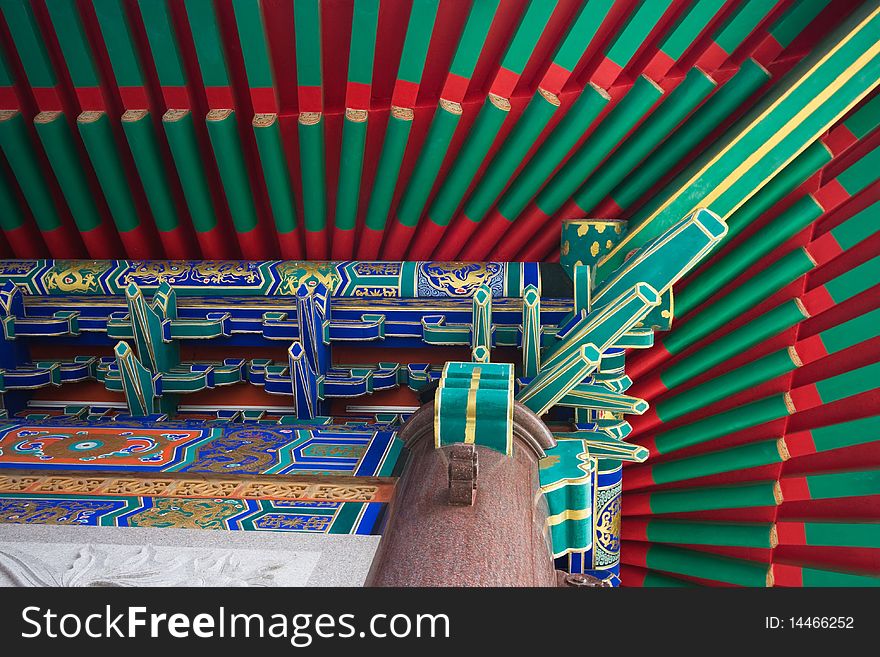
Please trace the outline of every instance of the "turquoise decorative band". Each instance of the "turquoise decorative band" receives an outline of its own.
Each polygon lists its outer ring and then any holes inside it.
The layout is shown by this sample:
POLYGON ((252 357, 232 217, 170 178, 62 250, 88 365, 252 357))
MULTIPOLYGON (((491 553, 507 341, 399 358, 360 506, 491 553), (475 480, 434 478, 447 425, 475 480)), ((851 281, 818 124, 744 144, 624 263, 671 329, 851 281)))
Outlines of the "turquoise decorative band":
POLYGON ((583 440, 566 439, 559 441, 555 447, 546 450, 546 455, 540 462, 539 479, 541 491, 547 501, 549 510, 547 523, 550 533, 554 558, 573 552, 582 552, 591 548, 593 535, 592 498, 591 491, 592 465, 588 446, 583 440))
POLYGON ((513 387, 514 375, 512 363, 481 363, 447 362, 444 367, 438 388, 435 395, 434 420, 435 446, 440 447, 457 443, 475 444, 485 446, 508 455, 512 455, 513 419, 513 387))

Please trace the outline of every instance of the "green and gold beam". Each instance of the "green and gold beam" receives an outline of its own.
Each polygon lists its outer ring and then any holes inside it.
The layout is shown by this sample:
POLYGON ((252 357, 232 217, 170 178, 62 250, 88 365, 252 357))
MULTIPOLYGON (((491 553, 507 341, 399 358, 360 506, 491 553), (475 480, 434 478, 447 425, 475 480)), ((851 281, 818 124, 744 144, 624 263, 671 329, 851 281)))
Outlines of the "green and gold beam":
POLYGON ((573 326, 554 346, 547 348, 542 356, 542 368, 552 367, 571 357, 584 345, 591 343, 603 352, 617 342, 621 336, 639 323, 660 300, 657 290, 647 283, 638 283, 615 298, 596 308, 573 326))
POLYGON ((553 432, 554 437, 558 440, 576 439, 584 441, 589 449, 591 456, 630 462, 640 463, 645 461, 649 455, 647 450, 640 446, 631 444, 600 431, 579 430, 572 432, 553 432))
POLYGON ((767 227, 725 254, 723 258, 717 259, 690 281, 683 291, 677 294, 676 309, 678 316, 684 316, 712 297, 713 294, 764 256, 819 218, 833 210, 877 180, 880 167, 880 146, 851 165, 835 178, 827 182, 815 192, 802 197, 773 220, 767 227))
POLYGON ((609 303, 625 290, 640 282, 648 283, 661 295, 665 293, 699 261, 705 257, 723 238, 727 230, 725 222, 710 210, 698 209, 678 222, 655 241, 646 245, 630 258, 604 282, 597 286, 592 296, 593 309, 609 303))
POLYGON ((114 352, 129 413, 132 417, 146 417, 160 412, 161 384, 161 375, 152 372, 143 365, 135 355, 130 346, 124 342, 118 342, 114 348, 114 352))
POLYGON ((728 217, 880 83, 880 44, 875 37, 880 21, 880 7, 870 4, 858 8, 841 27, 795 68, 787 79, 790 83, 781 85, 714 147, 671 183, 671 191, 660 194, 632 218, 628 234, 598 267, 598 281, 620 265, 628 251, 660 235, 670 222, 688 212, 697 204, 710 208, 723 217, 728 217))
POLYGON ((608 413, 621 414, 631 414, 638 415, 644 413, 648 408, 647 402, 642 399, 610 390, 607 386, 599 384, 580 383, 573 387, 564 395, 555 401, 555 405, 580 409, 586 409, 608 413))
MULTIPOLYGON (((804 150, 747 202, 736 210, 727 220, 729 228, 727 241, 731 240, 827 164, 853 146, 878 126, 880 113, 880 96, 875 95, 871 99, 861 102, 857 110, 804 150)), ((834 204, 849 193, 835 184, 829 184, 821 194, 823 203, 834 204)))
POLYGON ((594 344, 582 345, 571 357, 559 362, 555 367, 542 367, 538 375, 517 393, 516 399, 527 406, 538 415, 545 413, 584 379, 588 375, 597 368, 601 359, 601 354, 594 344))

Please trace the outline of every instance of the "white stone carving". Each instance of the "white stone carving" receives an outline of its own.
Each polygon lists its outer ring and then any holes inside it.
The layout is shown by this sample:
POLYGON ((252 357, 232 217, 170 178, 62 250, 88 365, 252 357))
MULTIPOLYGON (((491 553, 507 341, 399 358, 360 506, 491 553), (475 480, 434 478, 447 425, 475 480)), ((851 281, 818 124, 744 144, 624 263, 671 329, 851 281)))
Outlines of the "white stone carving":
POLYGON ((51 543, 0 543, 0 586, 59 586, 63 587, 136 586, 299 586, 306 584, 320 557, 320 552, 284 552, 275 550, 211 549, 173 546, 51 543))

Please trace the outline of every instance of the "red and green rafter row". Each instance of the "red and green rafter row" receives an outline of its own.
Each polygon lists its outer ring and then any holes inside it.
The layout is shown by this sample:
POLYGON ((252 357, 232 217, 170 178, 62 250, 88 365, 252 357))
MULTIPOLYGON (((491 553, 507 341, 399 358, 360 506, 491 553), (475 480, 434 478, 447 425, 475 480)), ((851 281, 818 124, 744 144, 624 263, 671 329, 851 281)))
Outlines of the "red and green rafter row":
POLYGON ((319 260, 326 259, 329 251, 326 227, 327 212, 323 107, 321 48, 321 26, 320 3, 316 0, 294 0, 294 23, 296 42, 296 63, 299 113, 298 124, 300 164, 302 185, 306 256, 310 259, 319 260))
POLYGON ((470 130, 463 145, 436 194, 427 213, 427 217, 413 243, 408 257, 412 259, 427 257, 439 244, 462 199, 510 111, 510 97, 557 4, 556 0, 531 0, 522 17, 489 90, 489 94, 470 130))
POLYGON ((462 114, 461 104, 498 7, 499 0, 488 0, 484 2, 473 3, 451 64, 437 109, 410 178, 398 205, 383 253, 384 257, 403 257, 414 237, 416 228, 458 125, 462 114))
POLYGON ((385 232, 385 228, 396 188, 414 117, 413 109, 418 92, 440 0, 417 0, 412 7, 391 102, 391 106, 382 149, 379 159, 367 208, 364 228, 358 240, 357 258, 368 260, 378 258, 385 232))
POLYGON ((331 256, 335 259, 348 260, 354 256, 354 241, 358 209, 372 85, 372 73, 375 55, 379 9, 379 0, 356 0, 354 5, 345 103, 346 107, 343 126, 332 250, 331 256))

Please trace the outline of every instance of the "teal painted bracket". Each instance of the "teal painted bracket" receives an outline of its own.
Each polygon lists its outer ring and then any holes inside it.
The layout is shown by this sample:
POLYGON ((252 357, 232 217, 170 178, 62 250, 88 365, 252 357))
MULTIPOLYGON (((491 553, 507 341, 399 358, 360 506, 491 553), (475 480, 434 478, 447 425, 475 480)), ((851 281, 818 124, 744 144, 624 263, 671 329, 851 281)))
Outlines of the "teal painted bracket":
POLYGON ((481 445, 508 455, 512 455, 513 427, 513 365, 506 363, 482 363, 446 362, 435 397, 434 409, 435 447, 441 447, 459 443, 481 445))
POLYGON ((592 500, 592 463, 588 446, 584 440, 567 439, 559 441, 555 447, 546 450, 546 456, 539 462, 539 485, 548 505, 547 525, 550 531, 553 555, 554 559, 572 552, 584 551, 592 547, 593 531, 592 500))

